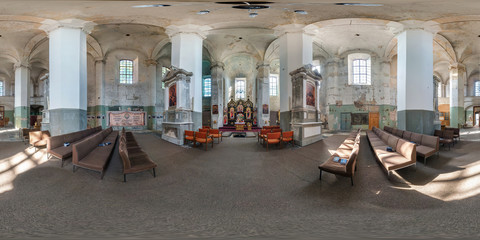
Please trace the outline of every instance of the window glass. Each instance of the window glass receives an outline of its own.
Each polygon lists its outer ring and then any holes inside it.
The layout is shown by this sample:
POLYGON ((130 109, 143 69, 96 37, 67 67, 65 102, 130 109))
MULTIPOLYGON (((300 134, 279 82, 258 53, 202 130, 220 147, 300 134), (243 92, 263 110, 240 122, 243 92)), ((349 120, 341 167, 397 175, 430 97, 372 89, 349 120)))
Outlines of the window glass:
POLYGON ((120 60, 120 67, 119 71, 120 73, 119 78, 120 76, 120 81, 118 81, 122 84, 133 84, 133 61, 131 60, 120 60))
POLYGON ((277 96, 278 94, 278 77, 274 75, 270 75, 269 80, 269 90, 270 96, 277 96))
POLYGON ((211 78, 209 77, 205 78, 204 77, 203 84, 203 96, 206 97, 211 97, 211 78))
POLYGON ((245 99, 245 79, 236 79, 235 84, 235 98, 238 99, 245 99))

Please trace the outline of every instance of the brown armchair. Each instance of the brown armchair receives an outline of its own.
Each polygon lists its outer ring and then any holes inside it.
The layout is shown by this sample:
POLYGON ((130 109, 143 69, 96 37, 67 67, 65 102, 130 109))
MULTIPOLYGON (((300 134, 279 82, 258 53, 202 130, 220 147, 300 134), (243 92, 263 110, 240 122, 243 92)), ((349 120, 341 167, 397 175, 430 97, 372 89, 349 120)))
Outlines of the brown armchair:
POLYGON ((222 139, 222 133, 218 130, 220 129, 211 129, 209 130, 209 134, 213 139, 217 138, 218 140, 218 142, 219 144, 222 139))
POLYGON ((195 132, 195 142, 204 143, 205 143, 205 147, 207 151, 208 149, 208 143, 212 142, 212 149, 213 147, 213 138, 209 136, 208 136, 206 132, 195 132))
POLYGON ((275 132, 277 133, 267 133, 267 137, 264 143, 266 142, 267 146, 267 152, 268 150, 268 146, 271 144, 277 144, 281 142, 281 133, 279 132, 275 132))
POLYGON ((29 141, 30 145, 36 149, 38 147, 45 147, 47 144, 47 140, 50 136, 50 135, 49 131, 33 131, 29 132, 29 141))
POLYGON ((292 143, 292 146, 294 146, 294 141, 293 136, 294 132, 292 131, 286 131, 288 132, 283 132, 282 135, 282 139, 281 137, 282 142, 282 146, 284 146, 284 144, 292 143))
POLYGON ((443 133, 443 138, 440 138, 439 142, 445 147, 445 143, 446 145, 447 143, 450 151, 450 146, 453 144, 454 140, 454 130, 445 130, 443 133))
POLYGON ((188 140, 189 141, 193 143, 193 145, 194 147, 196 143, 195 142, 195 132, 193 131, 185 130, 184 135, 184 144, 186 144, 188 140))

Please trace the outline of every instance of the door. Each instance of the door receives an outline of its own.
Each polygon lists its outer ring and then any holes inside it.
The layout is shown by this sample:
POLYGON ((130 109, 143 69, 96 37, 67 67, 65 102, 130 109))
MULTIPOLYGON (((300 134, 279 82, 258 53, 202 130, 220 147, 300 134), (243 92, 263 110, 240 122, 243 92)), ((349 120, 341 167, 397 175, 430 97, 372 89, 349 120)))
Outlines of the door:
POLYGON ((203 111, 202 114, 202 126, 211 126, 211 111, 203 111))
POLYGON ((278 125, 278 119, 279 119, 278 117, 279 111, 270 111, 270 126, 273 126, 278 125))
POLYGON ((379 112, 370 112, 369 115, 369 130, 372 130, 373 127, 379 128, 379 112))
POLYGON ((351 129, 351 113, 341 113, 341 128, 339 128, 343 131, 350 131, 351 129))

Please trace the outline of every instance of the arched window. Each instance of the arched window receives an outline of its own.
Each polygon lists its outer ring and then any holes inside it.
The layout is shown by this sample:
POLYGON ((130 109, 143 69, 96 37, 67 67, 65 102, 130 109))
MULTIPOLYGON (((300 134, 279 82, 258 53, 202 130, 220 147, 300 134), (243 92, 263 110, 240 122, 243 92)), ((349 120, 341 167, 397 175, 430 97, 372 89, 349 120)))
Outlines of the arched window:
POLYGON ((235 98, 238 99, 245 99, 245 91, 246 87, 245 85, 246 79, 244 78, 236 78, 235 81, 235 98))
POLYGON ((474 86, 474 96, 480 96, 480 81, 475 81, 474 86))
POLYGON ((133 62, 132 60, 128 60, 122 59, 124 60, 120 60, 119 72, 120 72, 119 76, 119 80, 120 84, 133 84, 133 71, 134 67, 133 62))
POLYGON ((0 96, 4 96, 5 94, 5 88, 4 81, 0 81, 0 96))
POLYGON ((211 77, 205 77, 203 80, 203 97, 211 97, 211 77))
POLYGON ((269 90, 270 96, 277 96, 278 94, 278 75, 270 75, 269 78, 269 90))
POLYGON ((371 58, 369 54, 358 53, 348 55, 348 64, 349 70, 348 68, 349 75, 348 79, 349 81, 349 85, 371 85, 371 58))

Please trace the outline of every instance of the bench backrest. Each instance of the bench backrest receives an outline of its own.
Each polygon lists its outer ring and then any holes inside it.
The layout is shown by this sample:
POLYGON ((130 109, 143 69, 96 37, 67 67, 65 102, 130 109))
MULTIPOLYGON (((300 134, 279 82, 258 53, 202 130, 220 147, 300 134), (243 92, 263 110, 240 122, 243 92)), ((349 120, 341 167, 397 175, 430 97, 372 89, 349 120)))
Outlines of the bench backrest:
POLYGON ((405 140, 401 139, 399 139, 397 143, 396 150, 396 152, 400 154, 406 158, 411 161, 416 161, 416 145, 405 140))
POLYGON ((75 165, 77 163, 95 149, 105 139, 104 132, 109 131, 107 130, 102 130, 104 131, 95 134, 86 138, 80 142, 73 145, 72 148, 72 161, 75 165))
POLYGON ((437 136, 423 135, 421 145, 433 148, 436 150, 439 150, 439 137, 437 136))

